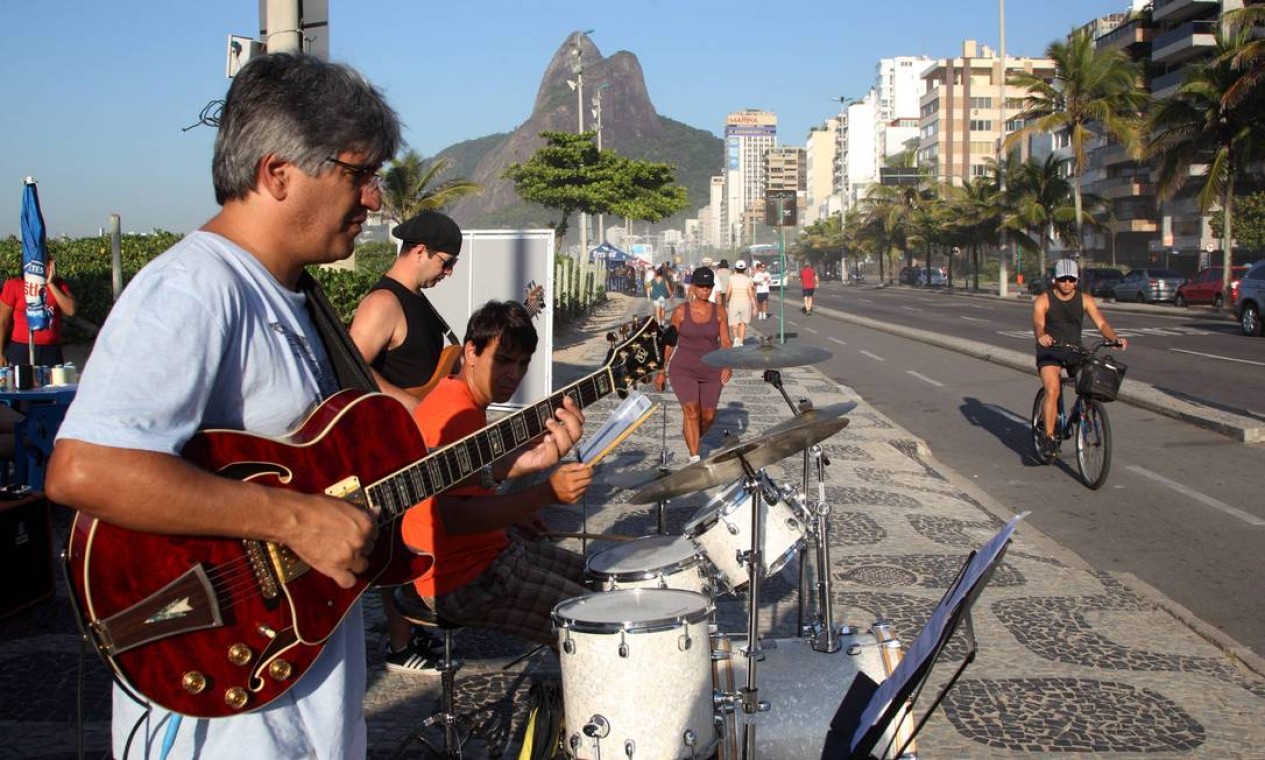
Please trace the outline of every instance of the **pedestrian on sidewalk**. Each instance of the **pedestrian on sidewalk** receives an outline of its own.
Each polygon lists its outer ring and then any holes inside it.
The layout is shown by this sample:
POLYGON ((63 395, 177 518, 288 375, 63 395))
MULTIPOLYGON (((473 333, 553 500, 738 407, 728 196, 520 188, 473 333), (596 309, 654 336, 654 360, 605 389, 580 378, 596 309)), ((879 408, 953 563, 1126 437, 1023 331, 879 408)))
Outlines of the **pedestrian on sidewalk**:
POLYGON ((665 264, 656 270, 651 286, 651 300, 655 310, 655 317, 659 324, 664 324, 667 311, 667 306, 671 298, 671 286, 664 271, 668 265, 665 264))
POLYGON ((752 278, 755 291, 757 311, 757 320, 766 320, 768 316, 768 303, 771 286, 771 276, 767 271, 764 262, 756 262, 752 278))
POLYGON ((733 345, 744 345, 747 326, 751 320, 755 302, 754 283, 746 271, 746 261, 738 260, 735 265, 735 271, 730 277, 725 300, 733 345))
POLYGON ((678 333, 678 345, 665 347, 665 367, 655 377, 655 387, 662 392, 669 378, 683 412, 683 434, 692 463, 701 460, 700 441, 714 423, 722 389, 732 376, 731 368, 716 368, 703 363, 702 356, 718 349, 732 347, 726 310, 707 299, 716 285, 715 273, 709 267, 701 267, 693 271, 691 286, 691 298, 673 311, 672 322, 678 333))

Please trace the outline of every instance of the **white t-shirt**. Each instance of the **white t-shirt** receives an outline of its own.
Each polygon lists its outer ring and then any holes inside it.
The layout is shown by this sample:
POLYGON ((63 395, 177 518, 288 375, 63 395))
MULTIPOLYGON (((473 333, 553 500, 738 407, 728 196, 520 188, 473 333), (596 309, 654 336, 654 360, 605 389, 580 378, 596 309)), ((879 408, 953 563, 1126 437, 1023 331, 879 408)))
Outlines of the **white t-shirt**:
POLYGON ((751 277, 755 285, 755 291, 757 294, 770 292, 771 284, 771 275, 766 271, 761 271, 757 270, 751 277))
MULTIPOLYGON (((302 421, 312 405, 338 389, 328 359, 305 306, 305 297, 284 287, 249 253, 214 233, 193 232, 148 265, 128 284, 97 339, 58 437, 106 446, 178 454, 196 430, 214 427, 248 430, 263 435, 282 435, 302 421)), ((325 649, 296 685, 266 707, 247 714, 211 720, 184 718, 176 735, 172 758, 364 758, 368 749, 362 708, 366 688, 365 637, 361 607, 358 602, 326 643, 325 649)), ((131 745, 130 758, 158 758, 171 714, 155 705, 149 714, 116 686, 113 701, 113 754, 122 758, 127 737, 139 719, 144 723, 131 745)))

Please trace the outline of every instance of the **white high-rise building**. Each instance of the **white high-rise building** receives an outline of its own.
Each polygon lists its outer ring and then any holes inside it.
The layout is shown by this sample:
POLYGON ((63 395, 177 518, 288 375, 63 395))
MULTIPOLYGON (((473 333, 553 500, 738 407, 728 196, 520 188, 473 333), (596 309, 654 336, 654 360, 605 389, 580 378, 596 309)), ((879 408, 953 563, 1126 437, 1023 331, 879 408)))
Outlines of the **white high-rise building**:
POLYGON ((772 112, 755 109, 729 113, 726 119, 725 134, 725 221, 727 238, 723 243, 729 247, 743 246, 742 225, 744 212, 756 201, 762 201, 765 188, 765 151, 777 145, 776 136, 777 116, 772 112))
POLYGON ((709 199, 707 223, 703 226, 703 247, 718 248, 725 248, 729 246, 727 218, 725 202, 725 176, 711 176, 709 188, 709 199))
POLYGON ((804 225, 810 225, 840 210, 840 205, 836 199, 834 180, 834 169, 838 147, 840 121, 839 117, 832 117, 819 126, 811 128, 805 144, 805 204, 804 225))
POLYGON ((878 165, 882 168, 887 158, 901 154, 910 141, 918 137, 918 123, 920 115, 920 99, 922 92, 921 73, 933 63, 933 59, 926 56, 903 56, 880 59, 877 68, 875 90, 877 94, 877 116, 878 122, 876 144, 878 165))
POLYGON ((841 122, 839 147, 840 187, 842 198, 842 207, 845 212, 856 205, 865 195, 869 185, 878 181, 879 175, 876 155, 877 93, 872 89, 863 99, 849 103, 846 107, 841 122))

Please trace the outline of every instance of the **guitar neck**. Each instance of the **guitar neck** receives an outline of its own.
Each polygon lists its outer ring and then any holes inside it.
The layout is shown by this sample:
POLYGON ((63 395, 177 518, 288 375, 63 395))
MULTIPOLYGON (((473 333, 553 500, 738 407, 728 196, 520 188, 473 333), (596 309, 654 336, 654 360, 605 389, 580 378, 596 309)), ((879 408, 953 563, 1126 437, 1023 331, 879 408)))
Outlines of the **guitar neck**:
POLYGON ((609 367, 605 368, 558 391, 547 398, 499 420, 480 431, 434 451, 422 459, 368 486, 364 490, 371 504, 380 509, 383 523, 396 519, 416 504, 448 489, 476 473, 483 467, 494 463, 546 432, 546 422, 554 416, 554 410, 561 406, 564 398, 569 397, 583 409, 615 391, 615 382, 609 367))

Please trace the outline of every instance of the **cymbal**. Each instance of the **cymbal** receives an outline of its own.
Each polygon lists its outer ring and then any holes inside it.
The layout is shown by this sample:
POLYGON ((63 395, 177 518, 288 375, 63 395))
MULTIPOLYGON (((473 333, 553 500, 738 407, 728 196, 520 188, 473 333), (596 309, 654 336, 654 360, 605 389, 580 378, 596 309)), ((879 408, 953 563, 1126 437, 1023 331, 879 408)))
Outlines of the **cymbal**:
MULTIPOLYGON (((630 471, 616 472, 606 476, 606 482, 613 487, 625 490, 639 489, 658 481, 672 474, 672 471, 661 471, 656 469, 651 471, 630 471)), ((727 432, 722 439, 719 451, 723 451, 740 444, 741 440, 738 435, 727 432)))
POLYGON ((799 423, 791 427, 720 451, 708 458, 677 471, 635 493, 628 502, 635 504, 650 503, 727 484, 744 476, 743 459, 753 469, 757 470, 805 449, 837 432, 847 425, 849 420, 843 417, 804 420, 797 418, 791 421, 799 423))
POLYGON ((823 419, 839 418, 855 409, 858 404, 855 400, 833 404, 825 407, 811 409, 786 421, 777 424, 764 431, 764 435, 771 435, 800 425, 806 422, 811 422, 823 419))
POLYGON ((702 356, 703 363, 713 367, 749 369, 768 369, 810 365, 826 360, 834 356, 829 350, 815 346, 766 344, 768 345, 749 345, 712 351, 702 356))

